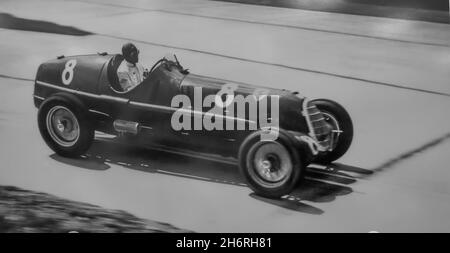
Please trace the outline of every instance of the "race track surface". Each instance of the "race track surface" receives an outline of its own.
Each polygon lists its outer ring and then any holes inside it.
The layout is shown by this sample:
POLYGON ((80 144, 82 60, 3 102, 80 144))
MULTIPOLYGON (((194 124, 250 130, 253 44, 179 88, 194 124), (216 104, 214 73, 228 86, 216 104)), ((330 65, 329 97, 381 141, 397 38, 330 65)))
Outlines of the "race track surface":
POLYGON ((370 232, 450 232, 450 156, 450 70, 450 26, 446 24, 309 11, 201 0, 171 1, 70 0, 64 1, 5 0, 0 2, 0 11, 18 18, 44 21, 85 31, 93 35, 78 36, 0 28, 0 185, 10 185, 51 194, 108 208, 124 210, 139 217, 169 223, 175 226, 198 232, 370 232), (235 165, 130 146, 99 134, 94 145, 84 158, 74 160, 57 156, 44 144, 37 127, 37 112, 32 103, 33 81, 39 63, 60 55, 86 54, 105 51, 116 53, 126 41, 132 41, 140 48, 142 64, 149 66, 168 52, 176 53, 182 64, 193 73, 266 86, 296 90, 311 98, 329 98, 337 101, 347 108, 355 125, 354 143, 347 154, 331 167, 310 166, 305 182, 289 196, 280 200, 270 200, 255 196, 242 179, 235 165))

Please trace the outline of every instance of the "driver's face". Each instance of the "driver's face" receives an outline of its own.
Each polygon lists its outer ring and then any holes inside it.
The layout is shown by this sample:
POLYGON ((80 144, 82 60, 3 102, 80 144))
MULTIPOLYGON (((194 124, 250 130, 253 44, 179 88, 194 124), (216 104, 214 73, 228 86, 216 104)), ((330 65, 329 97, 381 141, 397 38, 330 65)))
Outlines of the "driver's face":
POLYGON ((133 50, 129 55, 129 60, 130 62, 135 64, 136 63, 137 63, 139 59, 138 55, 139 57, 139 50, 137 49, 135 50, 133 50))

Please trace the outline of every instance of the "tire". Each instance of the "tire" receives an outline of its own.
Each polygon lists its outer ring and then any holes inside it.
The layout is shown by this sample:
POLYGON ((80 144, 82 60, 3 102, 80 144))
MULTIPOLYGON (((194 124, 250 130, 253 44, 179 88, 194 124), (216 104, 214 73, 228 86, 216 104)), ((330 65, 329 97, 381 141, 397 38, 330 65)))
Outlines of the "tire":
POLYGON ((332 150, 333 151, 328 151, 318 156, 313 162, 319 163, 326 164, 333 162, 338 159, 342 157, 347 151, 352 143, 353 137, 353 124, 350 116, 346 110, 339 104, 333 101, 324 99, 318 99, 312 101, 322 113, 328 123, 329 123, 333 126, 333 130, 341 131, 343 132, 335 134, 335 140, 337 137, 337 142, 332 150))
POLYGON ((55 96, 45 101, 40 107, 38 113, 38 126, 42 137, 50 148, 59 155, 66 157, 77 157, 85 153, 90 147, 94 138, 94 129, 89 120, 87 111, 80 101, 63 96, 55 96))
POLYGON ((301 161, 299 152, 295 148, 288 134, 280 130, 278 139, 274 141, 261 141, 260 138, 262 131, 255 132, 247 137, 242 144, 239 150, 239 156, 238 156, 240 172, 246 180, 250 188, 258 195, 269 198, 279 198, 291 192, 304 174, 305 168, 301 161), (266 174, 262 172, 264 170, 269 172, 266 174), (270 178, 266 175, 271 175, 270 178))

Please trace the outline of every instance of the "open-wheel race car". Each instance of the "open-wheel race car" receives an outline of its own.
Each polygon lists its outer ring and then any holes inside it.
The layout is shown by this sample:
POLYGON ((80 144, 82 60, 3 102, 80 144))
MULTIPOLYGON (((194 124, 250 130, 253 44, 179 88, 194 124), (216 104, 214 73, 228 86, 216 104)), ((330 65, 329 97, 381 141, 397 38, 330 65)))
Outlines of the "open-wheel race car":
MULTIPOLYGON (((344 155, 350 146, 353 136, 353 126, 350 116, 342 106, 335 102, 324 99, 310 100, 302 96, 297 92, 238 83, 192 74, 181 66, 176 57, 164 57, 153 66, 144 81, 126 93, 121 87, 117 75, 117 69, 123 59, 123 55, 100 53, 98 54, 66 57, 62 56, 41 64, 38 69, 35 82, 34 103, 38 110, 38 125, 43 138, 51 149, 61 156, 76 157, 86 153, 92 144, 96 131, 119 136, 126 136, 130 141, 151 146, 183 149, 193 152, 233 158, 237 163, 250 188, 260 195, 272 198, 276 198, 290 193, 303 177, 307 166, 311 163, 331 163, 344 155), (233 97, 223 93, 225 87, 232 90, 233 95, 252 96, 257 97, 256 101, 259 111, 253 112, 249 100, 242 113, 230 114, 228 106, 234 103, 233 97), (174 127, 174 114, 185 117, 183 124, 195 125, 208 117, 224 125, 212 130, 199 125, 189 128, 174 127), (259 120, 262 101, 260 97, 268 98, 265 103, 269 109, 267 123, 278 121, 276 127, 266 128, 259 120), (193 100, 192 105, 178 103, 174 104, 175 97, 193 100), (275 115, 272 101, 276 96, 277 100, 278 119, 272 119, 275 115), (214 95, 221 99, 203 103, 208 95, 214 95), (224 113, 215 113, 211 109, 216 107, 220 103, 224 113), (276 138, 266 139, 261 136, 272 134, 276 130, 276 138), (244 129, 235 128, 240 124, 244 129)), ((231 110, 236 111, 237 106, 231 110)))

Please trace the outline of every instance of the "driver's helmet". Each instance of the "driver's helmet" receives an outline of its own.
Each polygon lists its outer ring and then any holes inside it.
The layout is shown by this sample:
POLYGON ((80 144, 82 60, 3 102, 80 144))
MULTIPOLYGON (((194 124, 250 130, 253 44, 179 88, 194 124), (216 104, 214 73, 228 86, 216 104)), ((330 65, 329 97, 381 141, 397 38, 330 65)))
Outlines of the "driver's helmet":
POLYGON ((126 61, 131 62, 129 63, 136 64, 138 61, 138 57, 139 51, 135 45, 131 43, 127 43, 122 46, 122 54, 126 61))

